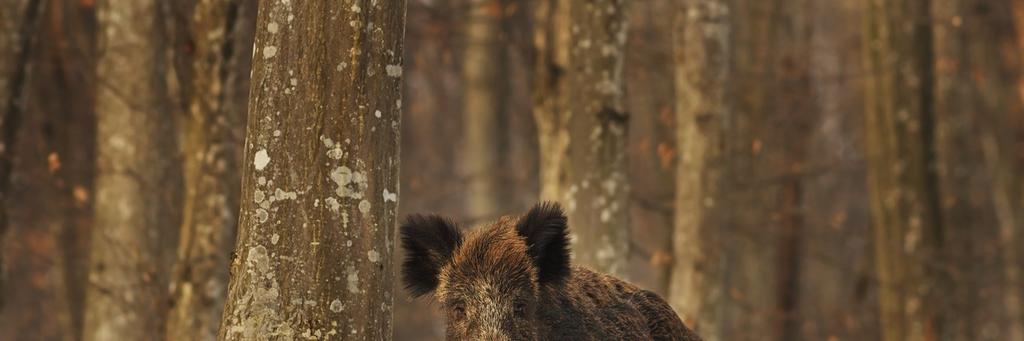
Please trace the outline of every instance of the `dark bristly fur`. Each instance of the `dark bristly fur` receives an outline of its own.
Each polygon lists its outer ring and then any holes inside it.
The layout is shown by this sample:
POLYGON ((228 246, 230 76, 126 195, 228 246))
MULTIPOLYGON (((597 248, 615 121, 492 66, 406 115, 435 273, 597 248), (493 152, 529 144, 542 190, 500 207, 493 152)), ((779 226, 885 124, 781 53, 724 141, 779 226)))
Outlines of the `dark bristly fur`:
POLYGON ((520 219, 516 226, 518 234, 524 237, 528 246, 528 252, 538 270, 538 279, 540 283, 552 283, 562 281, 569 275, 570 267, 570 254, 568 242, 567 219, 558 203, 545 202, 536 206, 520 219))
POLYGON ((406 254, 402 269, 403 280, 406 288, 416 298, 432 291, 438 286, 438 277, 442 266, 447 263, 452 254, 462 244, 462 236, 455 224, 446 218, 434 215, 410 215, 400 229, 402 241, 406 254))
POLYGON ((446 317, 448 340, 669 340, 700 341, 699 337, 686 327, 667 303, 655 294, 608 275, 570 265, 566 217, 557 203, 541 203, 520 218, 503 217, 494 223, 463 235, 451 222, 435 216, 411 216, 402 227, 402 238, 407 257, 403 266, 403 279, 413 296, 418 296, 432 291, 446 317))

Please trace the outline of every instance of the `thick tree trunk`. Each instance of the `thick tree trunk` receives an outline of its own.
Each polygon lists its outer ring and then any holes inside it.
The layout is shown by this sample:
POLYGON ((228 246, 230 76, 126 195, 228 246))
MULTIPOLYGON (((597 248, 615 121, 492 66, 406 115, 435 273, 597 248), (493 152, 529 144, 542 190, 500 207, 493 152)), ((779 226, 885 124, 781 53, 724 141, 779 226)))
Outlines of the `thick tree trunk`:
POLYGON ((536 40, 539 57, 537 65, 535 108, 541 152, 542 198, 562 201, 566 207, 575 244, 574 253, 577 262, 608 273, 624 276, 629 244, 628 213, 628 189, 625 148, 628 114, 624 112, 622 70, 627 26, 626 13, 627 0, 601 0, 586 3, 575 1, 553 1, 541 5, 538 14, 539 33, 536 40))
POLYGON ((880 293, 882 335, 884 340, 929 340, 941 335, 944 324, 942 307, 936 295, 946 288, 943 278, 937 272, 935 267, 944 238, 940 214, 934 151, 933 58, 929 1, 887 1, 869 2, 865 20, 866 110, 866 151, 868 166, 868 182, 875 235, 876 258, 880 293))
POLYGON ((473 220, 493 218, 502 211, 501 200, 509 200, 503 187, 508 181, 504 175, 508 172, 503 162, 506 155, 503 132, 508 128, 504 123, 507 78, 504 73, 506 58, 501 38, 503 11, 502 0, 469 0, 469 8, 466 20, 462 70, 464 94, 463 99, 463 174, 467 177, 466 202, 467 216, 473 220))
POLYGON ((677 166, 672 278, 669 290, 670 303, 686 322, 706 340, 719 340, 722 333, 716 308, 725 290, 719 277, 720 248, 715 247, 718 226, 721 222, 718 207, 723 204, 721 183, 723 174, 721 163, 723 156, 724 131, 729 109, 726 98, 730 66, 730 11, 726 2, 715 0, 690 0, 679 4, 675 14, 676 25, 674 42, 676 58, 677 141, 679 150, 679 162, 677 166))
POLYGON ((393 245, 397 202, 399 129, 405 1, 357 1, 353 3, 330 1, 287 2, 260 0, 243 172, 240 223, 230 286, 219 334, 220 340, 260 340, 305 338, 386 339, 392 336, 393 245))
POLYGON ((195 48, 191 57, 191 93, 184 145, 184 210, 176 263, 171 280, 172 307, 168 318, 167 340, 212 340, 216 338, 227 290, 229 255, 226 251, 233 248, 237 219, 240 184, 238 167, 242 142, 237 127, 244 127, 245 109, 245 96, 232 96, 228 92, 246 82, 248 72, 234 63, 248 64, 251 52, 239 55, 238 47, 252 45, 251 26, 247 20, 255 20, 255 1, 206 0, 197 2, 192 18, 191 33, 195 48))
POLYGON ((173 119, 170 115, 165 83, 167 64, 161 49, 161 21, 154 0, 112 0, 100 3, 99 18, 101 54, 97 63, 98 85, 97 104, 97 168, 95 214, 95 228, 92 241, 84 330, 84 340, 149 339, 164 332, 167 309, 167 275, 173 254, 179 220, 178 216, 180 176, 173 119))

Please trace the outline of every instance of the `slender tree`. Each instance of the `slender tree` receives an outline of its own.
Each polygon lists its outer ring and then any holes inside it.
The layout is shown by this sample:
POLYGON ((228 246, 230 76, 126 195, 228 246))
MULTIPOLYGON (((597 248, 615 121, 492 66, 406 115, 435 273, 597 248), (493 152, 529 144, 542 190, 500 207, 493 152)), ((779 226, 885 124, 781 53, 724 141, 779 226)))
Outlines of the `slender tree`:
MULTIPOLYGON (((8 223, 8 216, 5 208, 10 185, 13 166, 13 152, 23 108, 22 94, 25 87, 25 82, 34 33, 37 29, 38 20, 41 12, 42 0, 12 0, 0 5, 0 42, 0 240, 4 236, 8 223)), ((6 275, 2 257, 0 257, 0 291, 3 287, 6 275)), ((0 298, 0 306, 4 305, 0 298)))
POLYGON ((1024 340, 1024 318, 1022 314, 1019 247, 1021 223, 1021 196, 1024 192, 1019 177, 1021 165, 1012 152, 1012 128, 1021 124, 1022 105, 1017 88, 1021 75, 1019 54, 1004 53, 1018 48, 1011 1, 934 0, 933 16, 946 19, 935 24, 936 44, 936 99, 937 155, 943 198, 956 198, 943 202, 943 218, 949 234, 950 245, 946 248, 960 252, 949 257, 949 266, 962 275, 951 292, 954 297, 948 305, 957 312, 957 318, 950 321, 946 334, 955 339, 975 338, 981 333, 980 326, 990 322, 995 314, 1005 314, 1005 340, 1024 340), (995 301, 986 301, 985 289, 1002 280, 1002 294, 995 301), (998 265, 993 257, 985 257, 990 245, 999 245, 998 265), (985 188, 988 197, 977 195, 980 188, 985 188))
POLYGON ((376 340, 392 337, 393 264, 392 258, 398 190, 398 151, 405 1, 292 1, 260 0, 243 171, 240 221, 231 281, 219 335, 220 340, 335 338, 376 340))
POLYGON ((233 248, 240 187, 238 167, 242 144, 237 127, 244 127, 245 107, 245 96, 231 96, 230 91, 246 81, 250 52, 240 51, 242 46, 251 46, 253 26, 248 22, 255 19, 255 1, 231 0, 205 0, 197 2, 193 11, 190 31, 195 47, 191 55, 191 93, 184 145, 184 209, 175 267, 171 278, 172 306, 168 319, 167 340, 211 340, 216 338, 227 289, 229 259, 226 250, 233 248))
POLYGON ((167 274, 172 261, 179 216, 180 167, 177 161, 177 142, 165 83, 168 64, 162 49, 162 22, 157 10, 157 0, 112 0, 100 3, 98 11, 101 53, 97 63, 98 84, 97 103, 97 165, 95 207, 95 228, 92 240, 84 329, 84 340, 147 339, 163 333, 167 312, 167 274))
POLYGON ((938 180, 935 172, 934 133, 933 56, 929 1, 900 1, 869 2, 865 15, 866 117, 866 151, 876 259, 880 293, 882 335, 884 340, 928 340, 942 334, 943 318, 941 303, 935 296, 945 285, 935 266, 943 240, 942 221, 939 216, 938 180))
POLYGON ((534 113, 540 135, 542 199, 562 201, 566 206, 570 224, 573 228, 575 257, 581 263, 602 271, 623 275, 628 257, 629 235, 627 214, 628 194, 625 147, 628 115, 623 108, 623 89, 622 70, 627 27, 625 14, 629 0, 598 0, 589 2, 571 1, 550 1, 540 5, 537 12, 538 30, 535 40, 538 52, 534 113))
POLYGON ((464 30, 465 35, 462 65, 463 79, 463 131, 465 135, 463 143, 463 172, 467 177, 466 214, 473 219, 493 217, 501 211, 500 200, 507 199, 503 190, 503 178, 504 140, 502 132, 509 128, 503 125, 505 113, 504 95, 507 91, 506 87, 504 46, 501 42, 503 11, 503 0, 469 0, 469 7, 464 30))
POLYGON ((719 340, 721 327, 716 319, 715 307, 723 292, 717 273, 720 251, 714 246, 722 194, 721 184, 723 173, 720 162, 723 156, 724 131, 729 110, 726 97, 729 74, 730 32, 728 3, 717 0, 688 0, 679 4, 675 14, 675 35, 677 138, 679 149, 679 163, 677 164, 672 279, 669 290, 670 303, 686 322, 707 340, 719 340))

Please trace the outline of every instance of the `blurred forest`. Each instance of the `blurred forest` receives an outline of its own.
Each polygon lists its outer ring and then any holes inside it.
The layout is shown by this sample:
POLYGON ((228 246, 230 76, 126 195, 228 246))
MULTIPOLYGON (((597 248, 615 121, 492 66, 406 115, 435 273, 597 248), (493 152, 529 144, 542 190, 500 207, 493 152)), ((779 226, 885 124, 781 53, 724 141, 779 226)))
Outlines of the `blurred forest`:
POLYGON ((411 300, 400 286, 394 225, 408 213, 437 212, 470 226, 521 213, 540 200, 558 200, 568 208, 575 260, 659 293, 705 340, 1024 340, 1024 180, 1024 0, 340 0, 2 0, 0 12, 0 230, 3 234, 0 286, 0 340, 172 340, 251 339, 249 317, 286 327, 275 338, 442 340, 445 327, 429 299, 411 300), (321 328, 331 312, 345 314, 340 324, 321 328))

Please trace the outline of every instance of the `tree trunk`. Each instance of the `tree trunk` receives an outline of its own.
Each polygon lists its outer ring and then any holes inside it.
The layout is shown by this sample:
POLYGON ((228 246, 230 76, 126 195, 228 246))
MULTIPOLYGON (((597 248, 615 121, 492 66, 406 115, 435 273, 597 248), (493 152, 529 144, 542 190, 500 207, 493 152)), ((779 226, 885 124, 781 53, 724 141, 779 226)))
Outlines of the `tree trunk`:
POLYGON ((601 0, 586 3, 575 1, 548 2, 538 8, 538 33, 535 39, 538 51, 535 108, 541 152, 542 198, 546 200, 561 200, 566 207, 575 244, 573 248, 577 262, 603 272, 624 276, 629 244, 628 213, 628 187, 625 150, 628 114, 624 112, 622 71, 627 25, 625 13, 628 0, 601 0))
POLYGON ((167 63, 162 53, 161 24, 155 0, 113 0, 101 3, 98 10, 101 53, 97 62, 98 91, 96 100, 97 124, 97 159, 95 221, 89 270, 90 285, 86 293, 84 340, 146 339, 164 333, 167 310, 167 283, 177 233, 180 168, 177 163, 177 144, 164 81, 167 63))
POLYGON ((255 20, 255 1, 205 0, 196 4, 192 18, 191 31, 194 48, 191 58, 191 93, 184 145, 184 210, 175 268, 171 280, 172 307, 168 318, 167 340, 212 340, 216 338, 227 289, 229 259, 227 251, 233 248, 237 221, 240 178, 238 167, 242 142, 237 127, 244 127, 245 109, 244 96, 231 96, 230 91, 245 81, 249 73, 235 63, 248 65, 251 52, 239 56, 238 47, 252 45, 251 26, 247 19, 255 20))
POLYGON ((97 66, 98 81, 97 108, 98 115, 95 226, 92 242, 84 330, 84 340, 149 339, 164 332, 167 309, 167 279, 177 235, 180 176, 173 119, 170 115, 165 83, 167 61, 162 52, 161 18, 157 15, 156 0, 112 0, 101 3, 98 11, 101 53, 97 66))
MULTIPOLYGON (((5 238, 8 222, 8 215, 6 209, 6 203, 11 181, 16 137, 23 109, 22 95, 29 66, 33 37, 36 31, 43 0, 12 0, 0 6, 0 45, 0 111, 0 162, 0 243, 5 238)), ((2 293, 6 279, 6 270, 2 257, 0 257, 0 291, 2 293)), ((0 298, 0 307, 4 306, 1 296, 0 298)))
POLYGON ((564 183, 561 169, 566 160, 566 153, 569 142, 568 126, 568 101, 570 88, 566 74, 569 70, 571 41, 570 34, 570 20, 571 0, 552 0, 538 3, 535 16, 534 42, 536 53, 534 88, 533 98, 534 104, 533 114, 536 122, 540 154, 540 199, 545 200, 561 200, 564 183))
POLYGON ((716 308, 724 290, 718 277, 719 261, 719 248, 715 246, 719 220, 718 206, 722 205, 722 191, 721 186, 724 131, 729 112, 726 96, 729 76, 730 44, 729 7, 725 2, 717 0, 692 0, 681 3, 675 13, 676 97, 679 161, 677 165, 672 279, 669 290, 671 305, 692 328, 706 340, 719 340, 721 331, 717 318, 716 308))
POLYGON ((463 174, 467 177, 466 202, 467 215, 471 220, 495 218, 502 210, 501 200, 508 200, 502 186, 507 182, 504 176, 507 170, 502 162, 505 156, 503 133, 508 127, 504 125, 506 85, 504 47, 500 40, 503 14, 502 0, 469 0, 469 12, 466 18, 465 35, 465 46, 462 64, 464 94, 463 99, 463 131, 465 135, 463 143, 463 174))
POLYGON ((928 1, 869 2, 865 20, 866 110, 866 153, 868 165, 868 182, 875 235, 876 258, 880 293, 882 335, 884 340, 930 340, 942 335, 943 311, 935 295, 946 287, 935 268, 943 240, 942 222, 939 215, 934 149, 933 74, 934 61, 928 1))
POLYGON ((244 154, 240 221, 231 281, 219 335, 220 340, 260 340, 305 338, 386 339, 392 336, 393 251, 397 201, 399 128, 405 1, 358 1, 351 3, 321 1, 287 2, 260 0, 246 145, 244 154))
POLYGON ((1019 180, 1020 166, 1013 153, 1012 127, 1020 123, 1022 108, 1018 92, 1020 58, 1010 1, 936 0, 934 14, 941 19, 936 27, 937 75, 937 123, 940 146, 939 157, 943 188, 944 205, 943 211, 952 249, 961 252, 949 258, 958 275, 951 305, 958 317, 950 323, 950 337, 960 339, 979 338, 985 324, 1005 320, 1004 333, 1006 340, 1024 340, 1024 319, 1022 315, 1019 246, 1021 184, 1019 180), (983 293, 1001 282, 1002 295, 987 295, 983 293), (986 257, 992 245, 998 245, 1000 258, 986 257))

